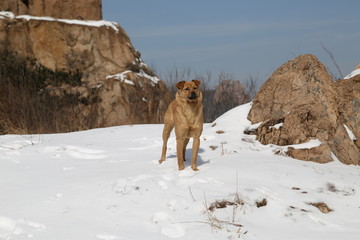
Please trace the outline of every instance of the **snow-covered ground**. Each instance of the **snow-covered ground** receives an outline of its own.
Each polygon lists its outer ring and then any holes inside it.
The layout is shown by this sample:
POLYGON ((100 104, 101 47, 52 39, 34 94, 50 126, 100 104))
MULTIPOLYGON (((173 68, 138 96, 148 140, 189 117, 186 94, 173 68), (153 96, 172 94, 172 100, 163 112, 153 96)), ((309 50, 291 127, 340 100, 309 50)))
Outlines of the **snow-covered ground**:
MULTIPOLYGON (((337 161, 326 164, 319 164, 301 161, 273 154, 281 147, 260 145, 252 136, 243 135, 243 130, 251 125, 246 118, 251 104, 247 104, 229 111, 212 124, 205 124, 199 156, 199 172, 192 171, 187 160, 185 171, 178 172, 177 168, 174 135, 170 138, 167 161, 158 165, 162 142, 161 137, 162 125, 140 125, 115 127, 63 134, 35 135, 10 135, 0 136, 0 239, 72 240, 165 239, 195 239, 199 240, 220 239, 293 240, 297 239, 356 240, 360 235, 360 167, 343 165, 337 161), (332 211, 323 214, 314 204, 325 203, 332 211)), ((191 148, 186 155, 191 157, 191 148)))

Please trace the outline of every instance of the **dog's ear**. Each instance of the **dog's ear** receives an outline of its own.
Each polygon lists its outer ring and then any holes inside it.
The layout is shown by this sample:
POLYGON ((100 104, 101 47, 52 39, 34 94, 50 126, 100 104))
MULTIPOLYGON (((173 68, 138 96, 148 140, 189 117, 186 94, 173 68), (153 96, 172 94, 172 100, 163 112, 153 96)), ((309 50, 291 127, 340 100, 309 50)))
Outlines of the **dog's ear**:
POLYGON ((181 81, 177 83, 176 86, 178 89, 182 89, 185 83, 185 81, 181 81))
POLYGON ((193 81, 198 88, 200 85, 200 81, 198 80, 192 80, 192 83, 193 81))

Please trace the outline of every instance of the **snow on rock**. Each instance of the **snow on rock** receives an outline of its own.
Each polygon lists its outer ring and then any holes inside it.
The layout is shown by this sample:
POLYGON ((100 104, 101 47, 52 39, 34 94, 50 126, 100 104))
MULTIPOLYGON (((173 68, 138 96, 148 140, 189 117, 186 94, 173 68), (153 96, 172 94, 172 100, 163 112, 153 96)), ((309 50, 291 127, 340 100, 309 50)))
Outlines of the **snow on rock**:
POLYGON ((121 81, 122 82, 123 82, 130 85, 135 85, 133 81, 126 78, 126 75, 131 72, 133 71, 127 70, 126 71, 116 74, 107 76, 106 79, 113 78, 114 78, 121 81))
POLYGON ((349 79, 355 76, 360 74, 360 68, 356 69, 349 74, 345 77, 343 78, 345 79, 349 79))
MULTIPOLYGON (((198 159, 199 172, 191 171, 190 161, 185 161, 186 169, 180 173, 177 169, 175 133, 169 137, 167 160, 158 165, 162 143, 161 134, 163 125, 138 125, 114 127, 62 134, 50 134, 38 136, 0 135, 0 239, 35 239, 39 240, 56 239, 62 240, 73 239, 81 240, 94 239, 105 240, 128 239, 188 239, 209 240, 213 239, 276 240, 359 239, 360 187, 360 166, 344 165, 337 161, 325 164, 306 162, 272 154, 279 146, 259 144, 254 136, 243 134, 244 130, 251 127, 251 123, 246 119, 251 103, 230 110, 211 124, 205 124, 198 159), (326 203, 333 211, 325 214, 316 207, 321 202, 326 203), (38 140, 28 145, 29 139, 38 140)), ((321 143, 317 139, 301 147, 310 147, 321 143)), ((192 157, 190 148, 185 155, 188 160, 192 157)))
POLYGON ((281 126, 282 128, 283 124, 284 123, 279 123, 275 125, 270 128, 280 129, 281 126))
POLYGON ((317 147, 321 145, 323 143, 318 139, 312 139, 309 141, 304 143, 293 145, 288 145, 285 147, 293 147, 295 149, 309 149, 317 147))
POLYGON ((123 82, 130 85, 135 85, 135 83, 131 80, 129 79, 127 75, 130 73, 132 73, 139 77, 142 77, 147 79, 151 81, 152 85, 157 84, 160 80, 159 78, 155 76, 151 76, 148 74, 142 69, 140 69, 139 72, 134 72, 130 70, 127 70, 123 72, 116 74, 107 76, 106 78, 108 79, 110 78, 114 78, 123 82))
POLYGON ((159 78, 155 76, 151 76, 145 72, 145 71, 141 69, 139 72, 140 73, 136 73, 139 77, 143 77, 149 79, 153 84, 157 84, 160 80, 159 78))
POLYGON ((353 132, 352 132, 346 124, 344 124, 344 128, 345 127, 347 134, 348 132, 349 138, 353 141, 355 141, 357 139, 353 132))
POLYGON ((0 18, 14 18, 15 16, 12 12, 4 11, 0 11, 0 18))
POLYGON ((74 24, 81 25, 98 27, 105 26, 111 28, 117 32, 119 32, 119 27, 117 23, 103 20, 93 21, 95 20, 87 20, 67 19, 58 19, 50 17, 41 17, 26 15, 21 15, 15 16, 12 12, 0 11, 0 18, 9 18, 24 19, 28 21, 34 20, 49 21, 54 21, 61 22, 69 24, 74 24))

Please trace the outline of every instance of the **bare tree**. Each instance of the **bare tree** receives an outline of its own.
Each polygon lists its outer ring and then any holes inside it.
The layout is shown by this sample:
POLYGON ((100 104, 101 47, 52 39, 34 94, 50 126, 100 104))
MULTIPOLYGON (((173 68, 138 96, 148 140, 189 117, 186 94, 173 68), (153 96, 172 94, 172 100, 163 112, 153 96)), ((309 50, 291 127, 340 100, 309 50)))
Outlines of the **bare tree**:
POLYGON ((245 91, 248 95, 250 99, 254 99, 258 90, 258 79, 256 79, 252 76, 254 75, 249 75, 245 82, 245 91))
POLYGON ((214 92, 212 103, 211 107, 208 107, 208 112, 205 113, 206 119, 209 122, 214 120, 222 114, 227 111, 237 106, 245 103, 251 100, 249 96, 246 91, 246 89, 242 83, 238 80, 235 80, 233 76, 229 74, 221 73, 218 78, 218 84, 214 92))

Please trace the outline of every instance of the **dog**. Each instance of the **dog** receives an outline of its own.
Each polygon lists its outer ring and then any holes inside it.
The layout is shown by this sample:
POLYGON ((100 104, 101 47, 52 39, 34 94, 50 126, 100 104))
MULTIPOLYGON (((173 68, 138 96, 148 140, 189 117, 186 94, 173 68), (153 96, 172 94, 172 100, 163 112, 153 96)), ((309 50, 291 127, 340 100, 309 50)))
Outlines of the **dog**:
POLYGON ((177 148, 177 158, 179 171, 184 169, 185 154, 186 148, 190 138, 193 138, 192 154, 191 167, 194 171, 198 171, 197 164, 197 157, 200 145, 200 139, 203 129, 203 116, 202 93, 200 89, 200 80, 193 80, 188 82, 181 81, 176 84, 177 89, 176 97, 170 104, 164 115, 164 127, 162 135, 163 140, 162 153, 159 161, 160 165, 166 159, 167 143, 168 139, 173 128, 175 127, 175 131, 177 148))

